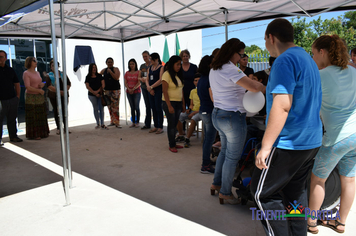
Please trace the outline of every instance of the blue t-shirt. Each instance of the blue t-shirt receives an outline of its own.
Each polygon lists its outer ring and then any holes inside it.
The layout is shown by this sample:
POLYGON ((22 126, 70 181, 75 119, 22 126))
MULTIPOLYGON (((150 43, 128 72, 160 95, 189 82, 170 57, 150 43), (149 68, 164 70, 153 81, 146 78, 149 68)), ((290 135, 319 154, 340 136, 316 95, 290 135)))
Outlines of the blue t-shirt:
POLYGON ((321 146, 322 136, 322 124, 320 118, 320 111, 322 95, 321 86, 320 75, 316 64, 310 56, 303 48, 297 47, 293 47, 288 49, 278 57, 273 64, 266 90, 267 110, 267 123, 273 100, 273 94, 289 94, 293 95, 293 102, 284 126, 273 146, 283 149, 294 150, 306 150, 316 148, 321 146))
POLYGON ((214 107, 213 103, 210 97, 209 91, 210 85, 209 80, 209 76, 205 75, 202 75, 199 80, 198 84, 197 85, 197 90, 200 101, 200 107, 199 111, 204 112, 211 114, 214 107))

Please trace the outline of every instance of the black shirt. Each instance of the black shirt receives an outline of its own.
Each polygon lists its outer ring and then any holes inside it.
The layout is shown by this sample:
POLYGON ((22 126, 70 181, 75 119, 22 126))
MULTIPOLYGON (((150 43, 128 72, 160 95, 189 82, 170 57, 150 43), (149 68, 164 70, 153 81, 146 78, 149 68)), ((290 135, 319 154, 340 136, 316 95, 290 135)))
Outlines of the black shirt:
POLYGON ((248 67, 247 66, 244 72, 247 77, 249 77, 250 74, 254 74, 254 70, 252 68, 248 67))
POLYGON ((17 94, 15 88, 15 83, 19 83, 19 81, 14 69, 13 69, 5 64, 5 66, 4 67, 0 67, 0 100, 8 100, 13 98, 18 95, 17 94))
MULTIPOLYGON (((102 86, 101 82, 103 79, 102 75, 98 74, 97 73, 97 77, 93 78, 89 75, 86 76, 85 84, 86 83, 88 83, 90 88, 93 88, 91 89, 95 91, 97 90, 102 86)), ((96 96, 90 92, 88 92, 88 95, 92 96, 96 96)))
MULTIPOLYGON (((105 90, 120 90, 121 86, 120 85, 119 80, 114 80, 116 79, 112 78, 111 74, 108 72, 107 71, 108 68, 106 68, 103 74, 103 75, 105 82, 105 90)), ((113 72, 114 72, 114 68, 110 68, 113 72)))

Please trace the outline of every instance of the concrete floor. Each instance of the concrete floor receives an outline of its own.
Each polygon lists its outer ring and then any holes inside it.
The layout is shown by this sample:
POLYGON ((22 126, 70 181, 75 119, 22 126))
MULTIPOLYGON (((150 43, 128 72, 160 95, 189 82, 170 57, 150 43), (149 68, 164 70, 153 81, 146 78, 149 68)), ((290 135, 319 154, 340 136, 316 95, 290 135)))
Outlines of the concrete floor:
MULTIPOLYGON (((92 118, 70 123, 70 145, 73 175, 73 187, 69 192, 71 205, 65 206, 65 197, 61 180, 63 173, 59 135, 53 130, 48 138, 39 141, 27 140, 19 133, 24 142, 20 143, 9 143, 7 137, 3 138, 5 145, 0 151, 0 236, 25 235, 171 235, 265 235, 260 222, 252 220, 251 212, 248 205, 220 205, 217 196, 211 196, 209 189, 213 176, 200 174, 201 156, 201 140, 192 136, 192 147, 180 150, 176 155, 168 150, 167 132, 157 135, 135 128, 130 128, 122 122, 123 129, 111 128, 107 130, 95 130, 92 118)), ((349 215, 345 235, 355 235, 356 225, 351 224, 356 218, 355 203, 349 215)), ((338 235, 334 231, 319 226, 319 235, 338 235)), ((53 119, 50 123, 50 128, 54 128, 53 119)))

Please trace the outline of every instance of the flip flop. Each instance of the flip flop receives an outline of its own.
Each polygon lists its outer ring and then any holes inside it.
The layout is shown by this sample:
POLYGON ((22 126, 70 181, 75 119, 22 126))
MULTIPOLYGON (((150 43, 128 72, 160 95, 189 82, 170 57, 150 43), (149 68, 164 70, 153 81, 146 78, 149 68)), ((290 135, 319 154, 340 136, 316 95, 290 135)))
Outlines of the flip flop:
POLYGON ((164 132, 163 130, 159 130, 161 131, 157 131, 156 134, 160 134, 164 132))
POLYGON ((152 129, 148 132, 150 133, 154 133, 157 132, 157 129, 152 129))

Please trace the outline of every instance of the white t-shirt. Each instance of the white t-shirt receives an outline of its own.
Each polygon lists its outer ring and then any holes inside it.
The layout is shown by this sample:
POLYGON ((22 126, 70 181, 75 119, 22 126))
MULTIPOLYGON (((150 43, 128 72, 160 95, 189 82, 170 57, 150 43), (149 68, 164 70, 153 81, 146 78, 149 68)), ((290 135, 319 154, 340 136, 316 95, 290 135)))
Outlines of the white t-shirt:
POLYGON ((242 77, 246 76, 241 69, 236 66, 230 61, 228 63, 224 64, 220 70, 215 70, 211 69, 209 74, 209 78, 210 86, 212 90, 214 103, 214 107, 224 110, 229 111, 239 111, 242 113, 247 113, 243 106, 242 101, 243 97, 245 93, 246 89, 236 84, 242 77))

